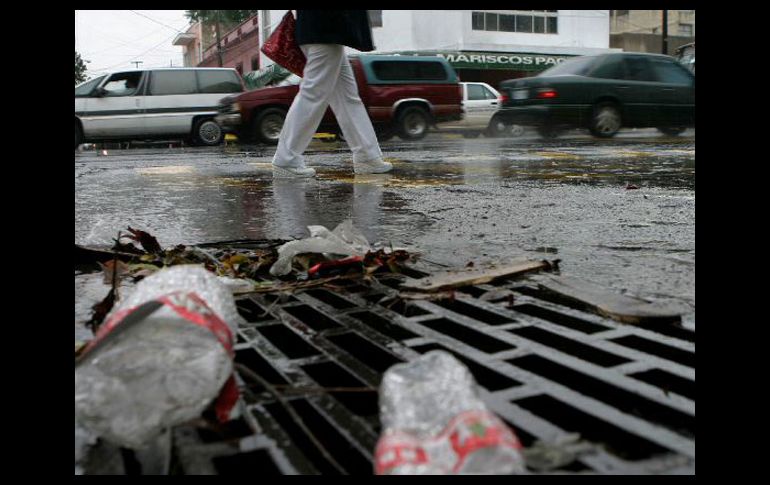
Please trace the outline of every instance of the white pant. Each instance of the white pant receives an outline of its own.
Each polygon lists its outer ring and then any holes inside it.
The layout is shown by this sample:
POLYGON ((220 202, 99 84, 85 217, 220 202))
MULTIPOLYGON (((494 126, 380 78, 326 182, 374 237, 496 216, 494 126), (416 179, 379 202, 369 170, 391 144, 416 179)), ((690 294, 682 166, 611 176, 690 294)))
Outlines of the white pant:
POLYGON ((288 111, 272 164, 283 167, 305 167, 303 153, 311 141, 325 113, 327 106, 331 107, 348 145, 352 151, 354 163, 381 159, 382 155, 374 129, 359 95, 355 77, 342 45, 330 44, 309 44, 300 46, 307 59, 299 92, 288 111))

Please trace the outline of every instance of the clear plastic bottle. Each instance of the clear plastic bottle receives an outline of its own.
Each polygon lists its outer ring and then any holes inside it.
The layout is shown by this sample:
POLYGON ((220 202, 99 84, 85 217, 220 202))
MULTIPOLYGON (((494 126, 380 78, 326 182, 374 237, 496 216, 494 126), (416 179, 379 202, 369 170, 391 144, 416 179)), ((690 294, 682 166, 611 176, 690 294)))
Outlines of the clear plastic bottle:
POLYGON ((238 398, 232 377, 233 335, 241 318, 237 313, 232 294, 215 276, 199 266, 183 265, 164 269, 141 281, 130 296, 118 304, 75 364, 75 405, 76 421, 91 433, 124 447, 139 449, 155 438, 163 429, 198 417, 216 397, 232 406, 238 398), (229 398, 222 399, 222 392, 230 393, 229 398))
POLYGON ((413 361, 393 366, 385 373, 380 388, 380 415, 383 431, 375 452, 375 473, 380 474, 505 474, 524 473, 524 462, 519 441, 512 430, 486 407, 478 395, 475 381, 467 368, 448 352, 437 350, 428 353, 413 361))

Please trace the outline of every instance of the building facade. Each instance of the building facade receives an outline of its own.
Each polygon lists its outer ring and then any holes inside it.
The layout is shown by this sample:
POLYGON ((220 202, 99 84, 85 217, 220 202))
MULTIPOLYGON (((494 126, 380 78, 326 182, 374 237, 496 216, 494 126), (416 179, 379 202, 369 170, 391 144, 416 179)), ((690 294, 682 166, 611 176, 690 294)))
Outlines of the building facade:
MULTIPOLYGON (((610 45, 631 52, 645 52, 662 53, 663 10, 612 10, 610 16, 610 45)), ((668 41, 667 50, 667 55, 674 55, 678 47, 695 42, 695 10, 667 10, 667 17, 666 21, 668 41)))
MULTIPOLYGON (((406 55, 436 55, 444 57, 452 64, 462 81, 482 81, 497 86, 502 80, 533 75, 572 56, 596 54, 620 49, 611 49, 609 45, 609 10, 372 10, 370 16, 376 52, 406 55)), ((260 42, 264 42, 287 10, 260 11, 263 25, 260 42)), ((263 58, 263 65, 268 65, 273 61, 263 58)))
MULTIPOLYGON (((253 16, 238 24, 232 25, 220 24, 220 46, 222 58, 222 67, 235 68, 241 75, 260 68, 259 37, 259 21, 258 16, 253 16)), ((219 52, 216 41, 216 26, 210 23, 196 22, 184 33, 179 35, 174 39, 173 45, 183 46, 184 65, 190 67, 219 67, 219 52)))

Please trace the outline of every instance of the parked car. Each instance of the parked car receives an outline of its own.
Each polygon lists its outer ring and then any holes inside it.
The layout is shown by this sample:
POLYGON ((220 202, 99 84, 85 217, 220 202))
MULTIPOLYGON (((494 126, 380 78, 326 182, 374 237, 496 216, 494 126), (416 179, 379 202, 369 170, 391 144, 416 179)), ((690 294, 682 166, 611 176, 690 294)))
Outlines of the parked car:
POLYGON ((463 89, 463 118, 458 121, 440 124, 440 132, 460 132, 467 138, 474 138, 482 134, 489 137, 496 137, 510 135, 517 136, 523 134, 523 128, 517 125, 506 124, 497 114, 501 104, 502 97, 500 93, 487 83, 479 82, 460 82, 463 89))
MULTIPOLYGON (((403 139, 412 140, 420 139, 427 135, 430 125, 462 119, 462 91, 457 74, 448 62, 441 57, 415 56, 365 55, 350 56, 350 61, 357 83, 360 97, 381 140, 397 135, 403 139)), ((216 120, 221 124, 225 131, 235 133, 241 139, 260 141, 269 144, 276 144, 288 110, 299 90, 297 84, 257 89, 222 99, 216 120)), ((327 110, 319 128, 319 132, 342 133, 331 110, 327 110)))
POLYGON ((244 92, 243 82, 236 70, 219 68, 166 68, 124 71, 102 76, 78 85, 75 89, 75 147, 84 142, 156 139, 174 137, 189 139, 193 143, 204 145, 216 145, 222 142, 223 132, 214 119, 219 101, 224 93, 244 92))
POLYGON ((505 81, 500 84, 505 99, 500 114, 507 123, 536 126, 542 136, 554 136, 563 128, 588 128, 593 135, 599 137, 612 137, 623 127, 656 127, 665 134, 677 135, 695 123, 695 77, 672 57, 654 54, 628 53, 610 53, 596 56, 583 56, 568 60, 533 77, 505 81))

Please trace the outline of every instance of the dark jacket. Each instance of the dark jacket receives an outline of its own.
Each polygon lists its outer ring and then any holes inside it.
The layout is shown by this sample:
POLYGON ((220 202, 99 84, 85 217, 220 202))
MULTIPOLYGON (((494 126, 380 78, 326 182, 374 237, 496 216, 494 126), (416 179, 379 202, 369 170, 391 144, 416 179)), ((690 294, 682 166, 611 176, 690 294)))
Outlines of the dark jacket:
POLYGON ((367 10, 297 10, 295 35, 298 44, 341 44, 362 51, 374 51, 370 22, 367 10))

